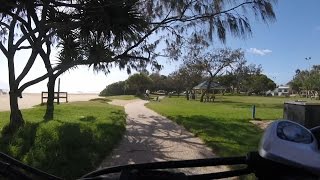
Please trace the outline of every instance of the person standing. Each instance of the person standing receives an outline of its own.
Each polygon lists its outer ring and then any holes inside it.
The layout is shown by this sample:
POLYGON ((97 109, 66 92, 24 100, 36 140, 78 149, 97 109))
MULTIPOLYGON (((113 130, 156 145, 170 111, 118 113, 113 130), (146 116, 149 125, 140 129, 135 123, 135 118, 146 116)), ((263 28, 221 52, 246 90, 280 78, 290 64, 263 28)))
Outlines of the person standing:
POLYGON ((149 97, 150 92, 147 88, 146 90, 146 94, 149 99, 149 97))

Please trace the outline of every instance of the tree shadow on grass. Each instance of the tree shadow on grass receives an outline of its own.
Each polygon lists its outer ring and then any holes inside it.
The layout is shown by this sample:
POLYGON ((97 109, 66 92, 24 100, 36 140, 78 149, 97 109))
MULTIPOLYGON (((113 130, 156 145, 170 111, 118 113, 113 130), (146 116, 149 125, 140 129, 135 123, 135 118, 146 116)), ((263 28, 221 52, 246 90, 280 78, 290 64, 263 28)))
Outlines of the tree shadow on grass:
POLYGON ((253 104, 254 105, 258 108, 260 107, 261 108, 265 108, 278 109, 282 109, 283 107, 283 105, 279 103, 280 104, 271 104, 255 103, 247 103, 234 101, 226 100, 221 100, 223 101, 218 101, 215 103, 229 104, 233 106, 231 107, 240 108, 252 108, 253 104))
POLYGON ((124 128, 124 124, 110 123, 94 123, 96 118, 92 116, 84 121, 89 123, 71 123, 59 121, 52 121, 36 123, 31 123, 27 122, 24 126, 13 135, 3 135, 0 139, 0 150, 29 165, 35 167, 52 174, 68 179, 73 179, 77 178, 98 166, 106 155, 121 138, 124 128))
POLYGON ((96 117, 92 116, 86 116, 79 118, 80 121, 87 122, 93 122, 97 120, 96 117))
POLYGON ((170 118, 174 120, 179 124, 183 125, 187 129, 203 139, 209 147, 210 147, 221 156, 229 156, 244 155, 250 151, 257 150, 258 144, 262 133, 263 132, 248 122, 238 120, 218 119, 210 117, 199 115, 193 116, 175 116, 170 118))
POLYGON ((29 151, 29 149, 33 146, 37 130, 38 126, 39 127, 40 123, 34 123, 26 122, 23 127, 19 128, 15 133, 6 133, 3 131, 1 132, 0 145, 0 150, 5 153, 8 154, 12 155, 16 158, 21 160, 25 154, 29 151))

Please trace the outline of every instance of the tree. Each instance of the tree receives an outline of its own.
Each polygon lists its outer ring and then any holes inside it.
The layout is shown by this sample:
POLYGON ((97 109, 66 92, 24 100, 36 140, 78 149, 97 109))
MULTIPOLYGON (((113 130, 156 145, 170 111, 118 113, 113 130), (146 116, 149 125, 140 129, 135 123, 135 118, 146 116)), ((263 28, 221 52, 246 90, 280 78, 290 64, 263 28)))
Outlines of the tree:
POLYGON ((301 71, 299 71, 289 83, 292 89, 295 90, 300 93, 302 91, 300 90, 305 90, 307 93, 307 98, 309 95, 309 91, 312 90, 312 83, 313 83, 310 75, 311 75, 309 71, 305 70, 301 71))
MULTIPOLYGON (((139 31, 145 31, 145 21, 138 16, 132 9, 135 2, 123 4, 114 3, 105 1, 104 4, 100 4, 96 1, 88 1, 84 3, 79 1, 76 4, 65 2, 44 0, 42 1, 4 1, 4 8, 0 9, 1 17, 1 36, 5 41, 9 37, 7 50, 4 46, 4 41, 0 46, 2 51, 8 59, 10 82, 10 92, 11 111, 10 126, 18 126, 23 123, 22 116, 17 103, 17 97, 20 97, 24 89, 49 77, 48 86, 48 94, 47 111, 45 117, 47 119, 53 119, 53 113, 54 85, 57 77, 69 69, 77 65, 93 65, 98 68, 95 63, 101 61, 105 62, 109 57, 105 53, 103 59, 96 59, 92 60, 90 54, 91 50, 97 47, 87 46, 86 53, 77 53, 79 49, 76 42, 70 40, 71 38, 75 38, 74 33, 81 34, 82 38, 98 40, 102 38, 95 38, 91 33, 101 33, 102 29, 105 34, 111 35, 115 39, 120 39, 126 36, 126 42, 131 43, 130 38, 141 35, 139 31), (48 73, 42 76, 24 84, 19 87, 19 84, 26 75, 32 66, 38 53, 42 58, 48 73), (95 16, 95 14, 85 14, 102 8, 106 8, 106 4, 115 11, 120 10, 115 13, 102 14, 95 20, 108 19, 126 18, 126 21, 120 21, 104 22, 105 27, 98 27, 94 28, 90 26, 95 22, 84 22, 84 18, 88 21, 88 17, 95 16), (14 72, 14 55, 16 51, 23 49, 32 49, 32 53, 21 75, 16 80, 14 72), (56 37, 66 49, 60 52, 60 59, 62 63, 57 66, 53 67, 50 60, 51 46, 56 37), (26 40, 30 45, 18 47, 26 40), (22 38, 14 39, 16 34, 22 34, 22 38), (42 48, 46 45, 46 51, 42 48), (65 12, 64 8, 69 9, 65 12), (121 26, 121 31, 118 30, 121 26), (87 59, 82 58, 87 56, 87 59), (65 56, 73 54, 72 56, 65 56), (75 11, 69 11, 71 9, 75 11), (76 10, 82 10, 81 12, 76 10)), ((95 41, 84 41, 86 46, 95 41)), ((129 57, 124 55, 118 58, 129 57)), ((130 58, 136 57, 131 55, 130 58)), ((79 41, 79 39, 72 40, 79 41)))
POLYGON ((319 97, 320 89, 320 70, 319 65, 314 65, 310 71, 304 70, 306 71, 301 71, 297 79, 299 79, 302 85, 302 88, 306 90, 307 92, 307 96, 310 97, 313 95, 316 95, 311 91, 316 91, 319 97))
POLYGON ((204 78, 204 73, 200 69, 194 68, 190 68, 184 64, 182 64, 179 68, 179 69, 170 74, 169 75, 169 76, 171 80, 171 86, 174 87, 175 90, 179 92, 183 90, 186 90, 186 94, 187 100, 189 97, 189 91, 191 91, 193 87, 201 83, 204 78))
POLYGON ((238 83, 236 75, 232 73, 228 73, 224 75, 217 76, 215 79, 219 84, 227 88, 227 90, 231 90, 231 92, 234 92, 234 90, 236 87, 236 86, 238 83))
POLYGON ((129 88, 135 89, 136 91, 136 95, 140 96, 145 90, 151 87, 153 82, 152 79, 145 74, 143 73, 136 73, 138 74, 131 75, 127 80, 127 82, 129 86, 129 88))
MULTIPOLYGON (((33 38, 30 34, 23 34, 20 32, 24 32, 25 29, 20 20, 28 6, 24 3, 19 3, 19 4, 14 1, 6 1, 3 3, 1 3, 0 14, 0 36, 1 38, 0 49, 7 59, 9 75, 10 99, 10 111, 11 109, 10 118, 10 122, 9 126, 11 130, 15 129, 25 123, 24 122, 21 112, 19 108, 17 98, 22 96, 18 89, 19 85, 30 69, 37 56, 37 50, 33 48, 27 62, 25 67, 20 74, 16 77, 15 68, 15 64, 14 59, 16 52, 30 47, 24 46, 23 42, 28 39, 33 38), (20 33, 22 36, 15 36, 20 33)), ((39 45, 41 43, 38 38, 34 38, 35 44, 39 45)), ((28 18, 26 26, 30 27, 32 22, 28 18)), ((35 28, 30 30, 35 31, 35 28)), ((41 34, 38 35, 41 36, 41 34)))
POLYGON ((302 72, 300 71, 302 70, 298 69, 294 72, 296 73, 292 80, 288 83, 293 91, 299 92, 297 93, 300 94, 301 89, 303 85, 303 84, 300 73, 302 72))
POLYGON ((151 87, 150 88, 151 91, 155 91, 160 90, 170 91, 170 84, 169 86, 170 82, 169 77, 168 77, 164 75, 162 75, 158 72, 156 73, 152 73, 149 77, 152 79, 153 83, 151 87))
POLYGON ((317 72, 312 73, 311 78, 310 76, 312 84, 312 89, 317 92, 318 99, 320 99, 319 96, 320 98, 320 72, 318 69, 317 72))
POLYGON ((318 65, 314 65, 311 70, 296 70, 296 73, 292 80, 289 83, 292 89, 297 91, 300 93, 301 90, 305 90, 307 93, 307 97, 311 97, 313 93, 313 91, 316 91, 319 96, 320 90, 320 66, 318 65))
MULTIPOLYGON (((249 1, 245 0, 237 1, 230 1, 226 0, 212 1, 201 0, 197 1, 189 0, 176 1, 172 0, 167 1, 153 0, 142 1, 136 0, 111 0, 97 1, 89 0, 71 1, 49 0, 30 1, 18 0, 1 0, 0 17, 1 21, 0 25, 2 42, 0 48, 7 58, 9 71, 11 116, 10 121, 11 126, 18 126, 24 122, 18 106, 17 97, 21 96, 24 89, 49 77, 48 89, 51 89, 48 101, 53 97, 51 91, 56 77, 69 69, 79 65, 91 65, 97 70, 108 72, 111 65, 115 65, 130 72, 132 68, 139 68, 149 64, 156 68, 161 68, 155 58, 161 54, 155 50, 160 41, 165 41, 171 56, 180 52, 179 46, 184 43, 183 38, 190 33, 203 35, 210 39, 216 34, 221 41, 225 42, 227 31, 238 37, 245 37, 251 34, 251 29, 249 21, 246 17, 251 12, 266 23, 275 20, 272 3, 275 0, 267 0, 249 1), (75 37, 71 43, 79 47, 79 52, 63 60, 61 64, 53 66, 49 58, 51 51, 50 46, 60 40, 64 41, 71 37, 75 37), (20 86, 21 81, 31 68, 37 55, 41 56, 48 72, 41 76, 20 86), (32 53, 21 76, 15 77, 14 55, 17 50, 32 49, 32 53), (162 33, 162 36, 152 42, 147 38, 156 33, 162 33), (8 47, 6 50, 4 40, 7 40, 8 47), (22 43, 27 41, 28 45, 22 47, 22 43), (206 27, 198 29, 199 26, 206 27)), ((63 47, 65 52, 71 50, 63 47)))
POLYGON ((240 49, 235 50, 227 49, 217 49, 213 51, 202 54, 202 52, 197 48, 193 48, 189 50, 189 55, 185 57, 186 61, 185 62, 188 68, 193 69, 193 68, 197 69, 201 71, 207 75, 207 87, 205 91, 203 91, 201 96, 200 101, 203 102, 204 95, 210 90, 212 82, 217 75, 227 68, 230 67, 230 68, 237 62, 244 60, 244 52, 240 49))
POLYGON ((126 81, 120 81, 111 84, 107 86, 106 87, 106 88, 101 91, 99 95, 102 96, 108 96, 121 95, 130 94, 134 94, 134 90, 133 89, 129 89, 128 85, 126 81))
POLYGON ((272 90, 276 88, 276 84, 270 79, 265 75, 261 74, 257 74, 259 75, 252 75, 251 78, 250 77, 252 83, 249 91, 250 93, 254 93, 258 95, 269 90, 272 90))
POLYGON ((252 87, 252 76, 261 74, 262 70, 262 66, 261 65, 251 64, 247 64, 247 61, 243 60, 245 61, 240 61, 236 66, 232 72, 236 79, 234 82, 233 86, 236 87, 237 93, 241 92, 247 92, 249 91, 249 87, 252 87))

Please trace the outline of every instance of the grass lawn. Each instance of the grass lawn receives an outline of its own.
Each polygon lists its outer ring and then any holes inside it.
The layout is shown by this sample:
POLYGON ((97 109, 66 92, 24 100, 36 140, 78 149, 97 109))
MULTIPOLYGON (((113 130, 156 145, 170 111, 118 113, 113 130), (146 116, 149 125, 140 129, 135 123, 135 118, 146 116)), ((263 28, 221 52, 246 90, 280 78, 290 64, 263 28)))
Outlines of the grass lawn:
POLYGON ((201 138, 220 156, 228 156, 245 155, 248 151, 257 150, 262 131, 248 121, 251 120, 252 112, 252 105, 256 105, 256 118, 263 120, 272 120, 282 118, 283 108, 283 102, 288 100, 288 98, 266 97, 242 96, 217 96, 215 103, 202 103, 198 101, 187 101, 184 97, 178 98, 179 97, 166 98, 158 102, 151 102, 146 106, 186 127, 190 131, 201 138))
MULTIPOLYGON (((31 109, 22 110, 26 122, 25 126, 19 130, 14 136, 0 135, 0 150, 32 166, 62 177, 66 179, 75 179, 88 172, 95 169, 112 149, 120 140, 125 129, 125 116, 124 109, 120 107, 109 105, 102 101, 91 101, 87 102, 79 102, 57 105, 55 107, 55 115, 54 120, 46 122, 41 119, 45 110, 45 106, 38 106, 31 109)), ((8 122, 9 116, 9 112, 0 112, 0 128, 3 128, 8 122)))
POLYGON ((117 96, 105 96, 105 98, 112 100, 116 99, 119 100, 131 100, 139 98, 139 97, 132 95, 121 95, 117 96))

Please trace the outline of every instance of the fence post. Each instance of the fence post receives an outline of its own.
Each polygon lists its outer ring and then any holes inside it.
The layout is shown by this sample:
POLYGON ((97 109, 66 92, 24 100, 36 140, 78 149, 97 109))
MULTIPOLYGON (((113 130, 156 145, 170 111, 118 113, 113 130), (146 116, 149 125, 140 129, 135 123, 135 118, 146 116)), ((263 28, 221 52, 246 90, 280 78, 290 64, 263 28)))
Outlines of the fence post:
POLYGON ((254 104, 252 107, 252 119, 257 119, 255 118, 256 112, 256 106, 254 104))
POLYGON ((58 80, 58 87, 57 100, 57 104, 60 104, 60 77, 58 80))

